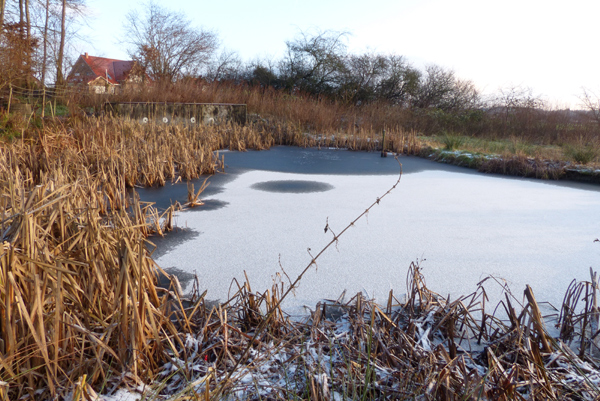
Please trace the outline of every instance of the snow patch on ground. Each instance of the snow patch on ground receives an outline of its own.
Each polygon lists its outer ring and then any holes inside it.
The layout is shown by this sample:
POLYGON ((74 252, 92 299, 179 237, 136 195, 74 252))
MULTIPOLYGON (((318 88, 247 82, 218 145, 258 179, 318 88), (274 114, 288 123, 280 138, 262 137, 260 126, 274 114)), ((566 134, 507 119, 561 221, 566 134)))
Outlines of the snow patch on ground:
POLYGON ((138 401, 142 399, 142 395, 128 390, 123 389, 119 389, 114 395, 108 396, 107 395, 99 397, 99 401, 138 401))

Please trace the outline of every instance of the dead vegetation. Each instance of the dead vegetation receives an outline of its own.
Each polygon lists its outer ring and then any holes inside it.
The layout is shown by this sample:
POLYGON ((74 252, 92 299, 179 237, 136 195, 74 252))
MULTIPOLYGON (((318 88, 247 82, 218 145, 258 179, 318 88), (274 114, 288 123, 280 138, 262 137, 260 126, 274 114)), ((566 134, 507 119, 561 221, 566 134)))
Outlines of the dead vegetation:
MULTIPOLYGON (((144 241, 148 234, 165 231, 170 222, 160 219, 156 211, 134 199, 128 203, 124 182, 112 172, 113 182, 101 173, 108 174, 102 167, 93 175, 82 164, 66 158, 66 154, 56 155, 50 139, 44 138, 38 148, 46 153, 37 157, 34 149, 27 149, 24 144, 8 149, 4 148, 0 154, 0 201, 2 242, 0 284, 1 378, 8 383, 9 398, 42 399, 56 396, 79 381, 98 385, 126 367, 136 374, 151 374, 158 367, 155 355, 165 346, 159 339, 177 332, 165 311, 165 300, 170 295, 155 288, 156 266, 148 255, 144 241), (31 164, 41 167, 52 160, 56 163, 51 169, 32 170, 31 164)), ((82 156, 74 151, 73 156, 82 156)))
MULTIPOLYGON (((271 134, 250 127, 228 126, 199 127, 193 130, 177 126, 143 128, 136 123, 114 120, 90 121, 74 119, 63 125, 59 122, 39 130, 30 130, 19 139, 0 143, 0 200, 2 240, 0 282, 0 378, 9 388, 3 394, 11 399, 52 399, 69 389, 92 386, 99 391, 111 379, 125 372, 144 381, 154 379, 168 349, 176 349, 180 333, 191 333, 190 316, 174 313, 184 308, 177 292, 156 288, 156 269, 146 247, 147 237, 153 234, 162 234, 172 228, 173 206, 161 215, 150 205, 142 203, 127 190, 136 186, 164 185, 167 180, 190 180, 223 167, 223 161, 212 150, 228 147, 235 149, 266 148, 274 144, 271 134)), ((199 192, 190 187, 189 206, 199 205, 199 192)), ((318 139, 310 139, 311 144, 318 143, 318 139)))
MULTIPOLYGON (((392 292, 383 307, 359 294, 347 302, 329 302, 318 305, 306 322, 291 321, 279 307, 294 285, 278 283, 264 293, 253 291, 246 280, 234 297, 222 305, 210 305, 198 288, 191 299, 181 299, 176 281, 169 289, 157 287, 157 267, 147 253, 147 236, 168 232, 175 206, 161 214, 126 191, 137 185, 162 185, 168 180, 191 179, 223 167, 223 162, 212 150, 228 147, 235 149, 265 148, 281 142, 277 135, 258 126, 240 127, 141 127, 135 123, 111 120, 89 122, 74 120, 67 125, 57 124, 0 145, 0 201, 2 244, 0 254, 0 399, 53 399, 70 394, 72 400, 93 400, 122 386, 141 389, 147 399, 406 399, 594 399, 599 395, 597 279, 571 285, 558 319, 559 335, 550 336, 532 290, 527 287, 523 306, 508 292, 500 315, 488 314, 483 283, 474 294, 451 301, 428 290, 417 263, 410 267, 406 298, 397 299, 392 292)), ((289 135, 287 126, 280 136, 291 142, 301 139, 307 145, 338 146, 366 148, 378 146, 362 134, 333 138, 289 135)), ((386 133, 386 148, 411 153, 418 149, 414 134, 391 130, 386 133)), ((189 187, 189 206, 200 203, 198 191, 189 187)), ((332 236, 333 245, 351 225, 332 236)))
MULTIPOLYGON (((578 333, 569 340, 562 334, 556 338, 550 336, 531 288, 526 287, 523 305, 507 291, 505 301, 501 303, 503 318, 488 313, 483 281, 474 293, 452 301, 433 292, 426 287, 419 265, 414 263, 408 271, 408 294, 398 300, 391 291, 386 305, 380 305, 358 294, 348 301, 330 301, 319 303, 305 322, 289 321, 277 306, 283 291, 281 282, 263 293, 253 291, 248 283, 241 285, 237 294, 224 304, 208 309, 202 296, 195 299, 180 322, 189 322, 192 332, 181 331, 175 348, 168 352, 169 360, 161 369, 157 383, 144 394, 149 399, 179 400, 184 399, 369 400, 404 399, 435 400, 514 400, 554 399, 595 400, 600 394, 597 348, 583 338, 586 329, 581 323, 560 319, 558 324, 578 333), (576 343, 583 345, 580 356, 571 346, 576 343), (245 357, 244 349, 251 350, 245 357)), ((586 314, 584 310, 577 318, 583 319, 586 314)))

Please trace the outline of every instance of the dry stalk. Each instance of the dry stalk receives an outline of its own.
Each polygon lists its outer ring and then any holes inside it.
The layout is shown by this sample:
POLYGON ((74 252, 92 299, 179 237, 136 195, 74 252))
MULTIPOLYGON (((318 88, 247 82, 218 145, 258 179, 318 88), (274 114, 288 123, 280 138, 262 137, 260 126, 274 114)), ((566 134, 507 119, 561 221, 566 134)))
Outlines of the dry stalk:
POLYGON ((386 192, 375 200, 369 207, 351 222, 338 234, 333 234, 332 240, 314 256, 310 262, 290 285, 262 320, 255 330, 253 341, 249 343, 233 367, 229 372, 217 390, 216 395, 222 394, 236 370, 239 366, 247 357, 255 340, 259 338, 284 300, 297 286, 303 277, 316 263, 319 257, 333 245, 337 243, 340 237, 348 230, 359 220, 369 212, 374 206, 379 204, 381 200, 394 190, 400 182, 402 175, 402 165, 396 157, 400 168, 400 173, 398 178, 394 185, 386 192))

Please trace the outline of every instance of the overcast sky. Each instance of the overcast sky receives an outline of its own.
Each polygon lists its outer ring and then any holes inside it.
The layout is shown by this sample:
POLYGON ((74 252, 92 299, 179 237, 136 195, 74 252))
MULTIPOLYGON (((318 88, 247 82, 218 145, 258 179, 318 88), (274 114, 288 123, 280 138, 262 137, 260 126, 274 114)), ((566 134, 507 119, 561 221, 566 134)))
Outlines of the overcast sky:
MULTIPOLYGON (((459 77, 472 80, 483 93, 492 93, 509 86, 530 87, 536 95, 541 95, 554 106, 577 108, 582 87, 600 91, 600 76, 598 48, 600 1, 586 0, 555 1, 551 0, 505 0, 501 1, 479 0, 372 0, 368 1, 348 0, 170 0, 157 2, 166 8, 183 12, 198 26, 216 31, 224 47, 237 51, 245 61, 260 57, 280 58, 285 49, 285 41, 293 39, 300 30, 320 29, 351 32, 348 41, 349 50, 355 52, 370 50, 403 55, 418 69, 431 63, 454 69, 459 77)), ((141 9, 141 2, 109 0, 87 0, 89 27, 82 32, 89 38, 80 50, 94 55, 115 58, 127 58, 126 48, 119 44, 125 13, 134 8, 141 9)))

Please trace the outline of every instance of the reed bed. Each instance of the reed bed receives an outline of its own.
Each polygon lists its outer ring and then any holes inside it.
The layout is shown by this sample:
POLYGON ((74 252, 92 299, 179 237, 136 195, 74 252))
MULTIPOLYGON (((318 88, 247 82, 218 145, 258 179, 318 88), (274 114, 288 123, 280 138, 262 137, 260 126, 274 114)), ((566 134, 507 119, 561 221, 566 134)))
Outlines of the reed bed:
MULTIPOLYGON (((550 336, 531 287, 524 289, 523 303, 506 290, 506 299, 489 313, 485 285, 494 281, 484 280, 472 294, 451 300, 428 289, 418 263, 412 263, 407 274, 407 294, 398 299, 391 290, 387 302, 381 305, 359 293, 347 301, 333 300, 317 304, 305 321, 291 321, 277 306, 286 286, 279 282, 265 292, 254 292, 247 282, 238 286, 238 292, 224 304, 208 307, 203 294, 194 298, 180 320, 193 327, 192 333, 180 332, 174 348, 168 351, 170 360, 160 368, 157 382, 144 393, 145 399, 176 400, 184 399, 359 400, 416 399, 423 400, 524 400, 547 399, 596 400, 600 395, 600 374, 597 344, 585 337, 597 333, 597 326, 587 328, 582 320, 591 318, 590 309, 579 311, 575 320, 566 315, 574 311, 565 303, 565 312, 556 323, 562 333, 557 337, 550 336), (264 331, 260 328, 266 319, 269 323, 264 331), (498 307, 502 309, 504 318, 499 318, 498 307), (246 348, 252 350, 241 359, 246 348)), ((580 290, 594 285, 590 282, 573 284, 565 298, 592 304, 591 293, 580 290)))
MULTIPOLYGON (((256 86, 240 85, 232 83, 189 81, 148 86, 138 91, 125 92, 114 96, 113 101, 122 102, 222 103, 246 104, 250 113, 258 115, 277 124, 285 124, 289 122, 306 131, 321 132, 349 131, 354 127, 380 131, 386 127, 397 126, 408 129, 410 124, 406 124, 409 112, 398 107, 382 102, 357 107, 340 100, 329 99, 325 97, 318 98, 305 94, 256 86)), ((102 97, 79 94, 70 104, 100 107, 102 97)))
POLYGON ((157 268, 147 254, 142 233, 137 224, 124 209, 103 213, 100 205, 108 199, 84 181, 70 182, 58 173, 40 185, 30 186, 21 175, 9 175, 3 170, 0 191, 2 207, 2 251, 0 257, 0 274, 1 372, 2 379, 9 384, 9 399, 51 399, 81 380, 97 387, 125 367, 134 374, 151 375, 158 367, 155 355, 164 345, 158 340, 168 333, 175 334, 175 328, 161 309, 165 305, 153 284, 157 268))
MULTIPOLYGON (((215 149, 263 149, 280 143, 417 153, 420 147, 414 133, 388 128, 384 140, 365 130, 317 137, 285 124, 274 130, 267 122, 238 126, 187 127, 181 126, 143 126, 131 121, 75 119, 25 133, 21 138, 0 144, 0 228, 2 235, 0 261, 0 399, 44 400, 65 397, 75 400, 96 400, 99 393, 112 393, 122 386, 140 390, 146 399, 407 399, 594 399, 599 396, 597 278, 570 286, 557 320, 558 335, 549 334, 532 290, 527 287, 523 304, 506 292, 506 301, 499 305, 506 319, 487 312, 484 283, 472 294, 452 301, 429 290, 417 263, 409 268, 406 296, 398 298, 391 292, 385 306, 358 294, 348 302, 341 300, 319 304, 306 321, 291 321, 280 306, 302 276, 291 282, 279 281, 264 293, 251 290, 248 277, 231 299, 222 304, 209 303, 198 285, 190 298, 183 298, 175 276, 168 289, 157 286, 157 276, 165 273, 149 257, 148 240, 169 230, 178 204, 161 213, 127 190, 138 185, 164 185, 167 180, 189 180, 225 167, 215 149)), ((202 186, 197 190, 189 185, 187 207, 200 206, 202 186)), ((334 246, 354 222, 336 234, 326 225, 334 246)), ((399 182, 363 212, 363 216, 397 186, 399 182)))
MULTIPOLYGON (((484 138, 488 140, 516 137, 528 144, 598 147, 598 123, 587 113, 553 109, 546 107, 513 107, 502 104, 482 104, 475 108, 448 110, 412 107, 406 104, 398 105, 384 101, 356 104, 325 96, 312 96, 308 94, 240 83, 186 80, 173 84, 157 84, 135 92, 126 92, 116 96, 115 101, 226 103, 248 104, 248 111, 278 123, 292 122, 307 131, 316 132, 351 131, 353 127, 381 131, 386 127, 398 126, 408 131, 415 129, 424 135, 460 134, 472 138, 484 138)), ((76 105, 98 105, 102 97, 79 94, 69 103, 76 105)))
POLYGON ((112 118, 72 119, 63 122, 51 123, 42 128, 25 130, 20 140, 0 144, 5 149, 10 149, 16 153, 11 165, 27 172, 36 183, 41 183, 41 173, 62 169, 72 181, 84 170, 90 175, 100 177, 105 183, 109 194, 116 193, 116 188, 142 186, 163 186, 167 181, 196 179, 204 174, 212 174, 223 168, 223 162, 215 152, 222 149, 239 150, 266 149, 276 145, 339 147, 354 150, 379 151, 383 148, 392 152, 417 155, 421 147, 414 131, 407 132, 399 128, 386 129, 385 143, 381 143, 383 132, 361 129, 345 132, 334 132, 318 136, 302 130, 292 124, 276 124, 266 121, 256 121, 246 126, 232 125, 193 126, 156 124, 143 125, 135 121, 112 118))
MULTIPOLYGON (((161 214, 150 205, 142 202, 129 189, 138 186, 160 186, 171 180, 189 180, 224 169, 224 162, 214 150, 226 148, 238 150, 267 148, 277 143, 272 131, 253 126, 142 126, 135 122, 101 118, 58 121, 42 128, 23 131, 20 138, 0 143, 0 202, 2 245, 0 258, 0 399, 53 399, 71 391, 88 395, 115 385, 114 379, 153 382, 165 361, 172 360, 171 352, 182 346, 180 334, 192 334, 191 315, 182 314, 183 305, 175 278, 171 289, 156 288, 158 269, 150 257, 147 248, 149 236, 171 230, 173 214, 181 205, 174 205, 161 214)), ((190 185, 188 207, 198 206, 204 185, 197 191, 190 185)), ((288 140, 330 146, 330 140, 299 136, 288 140)))

